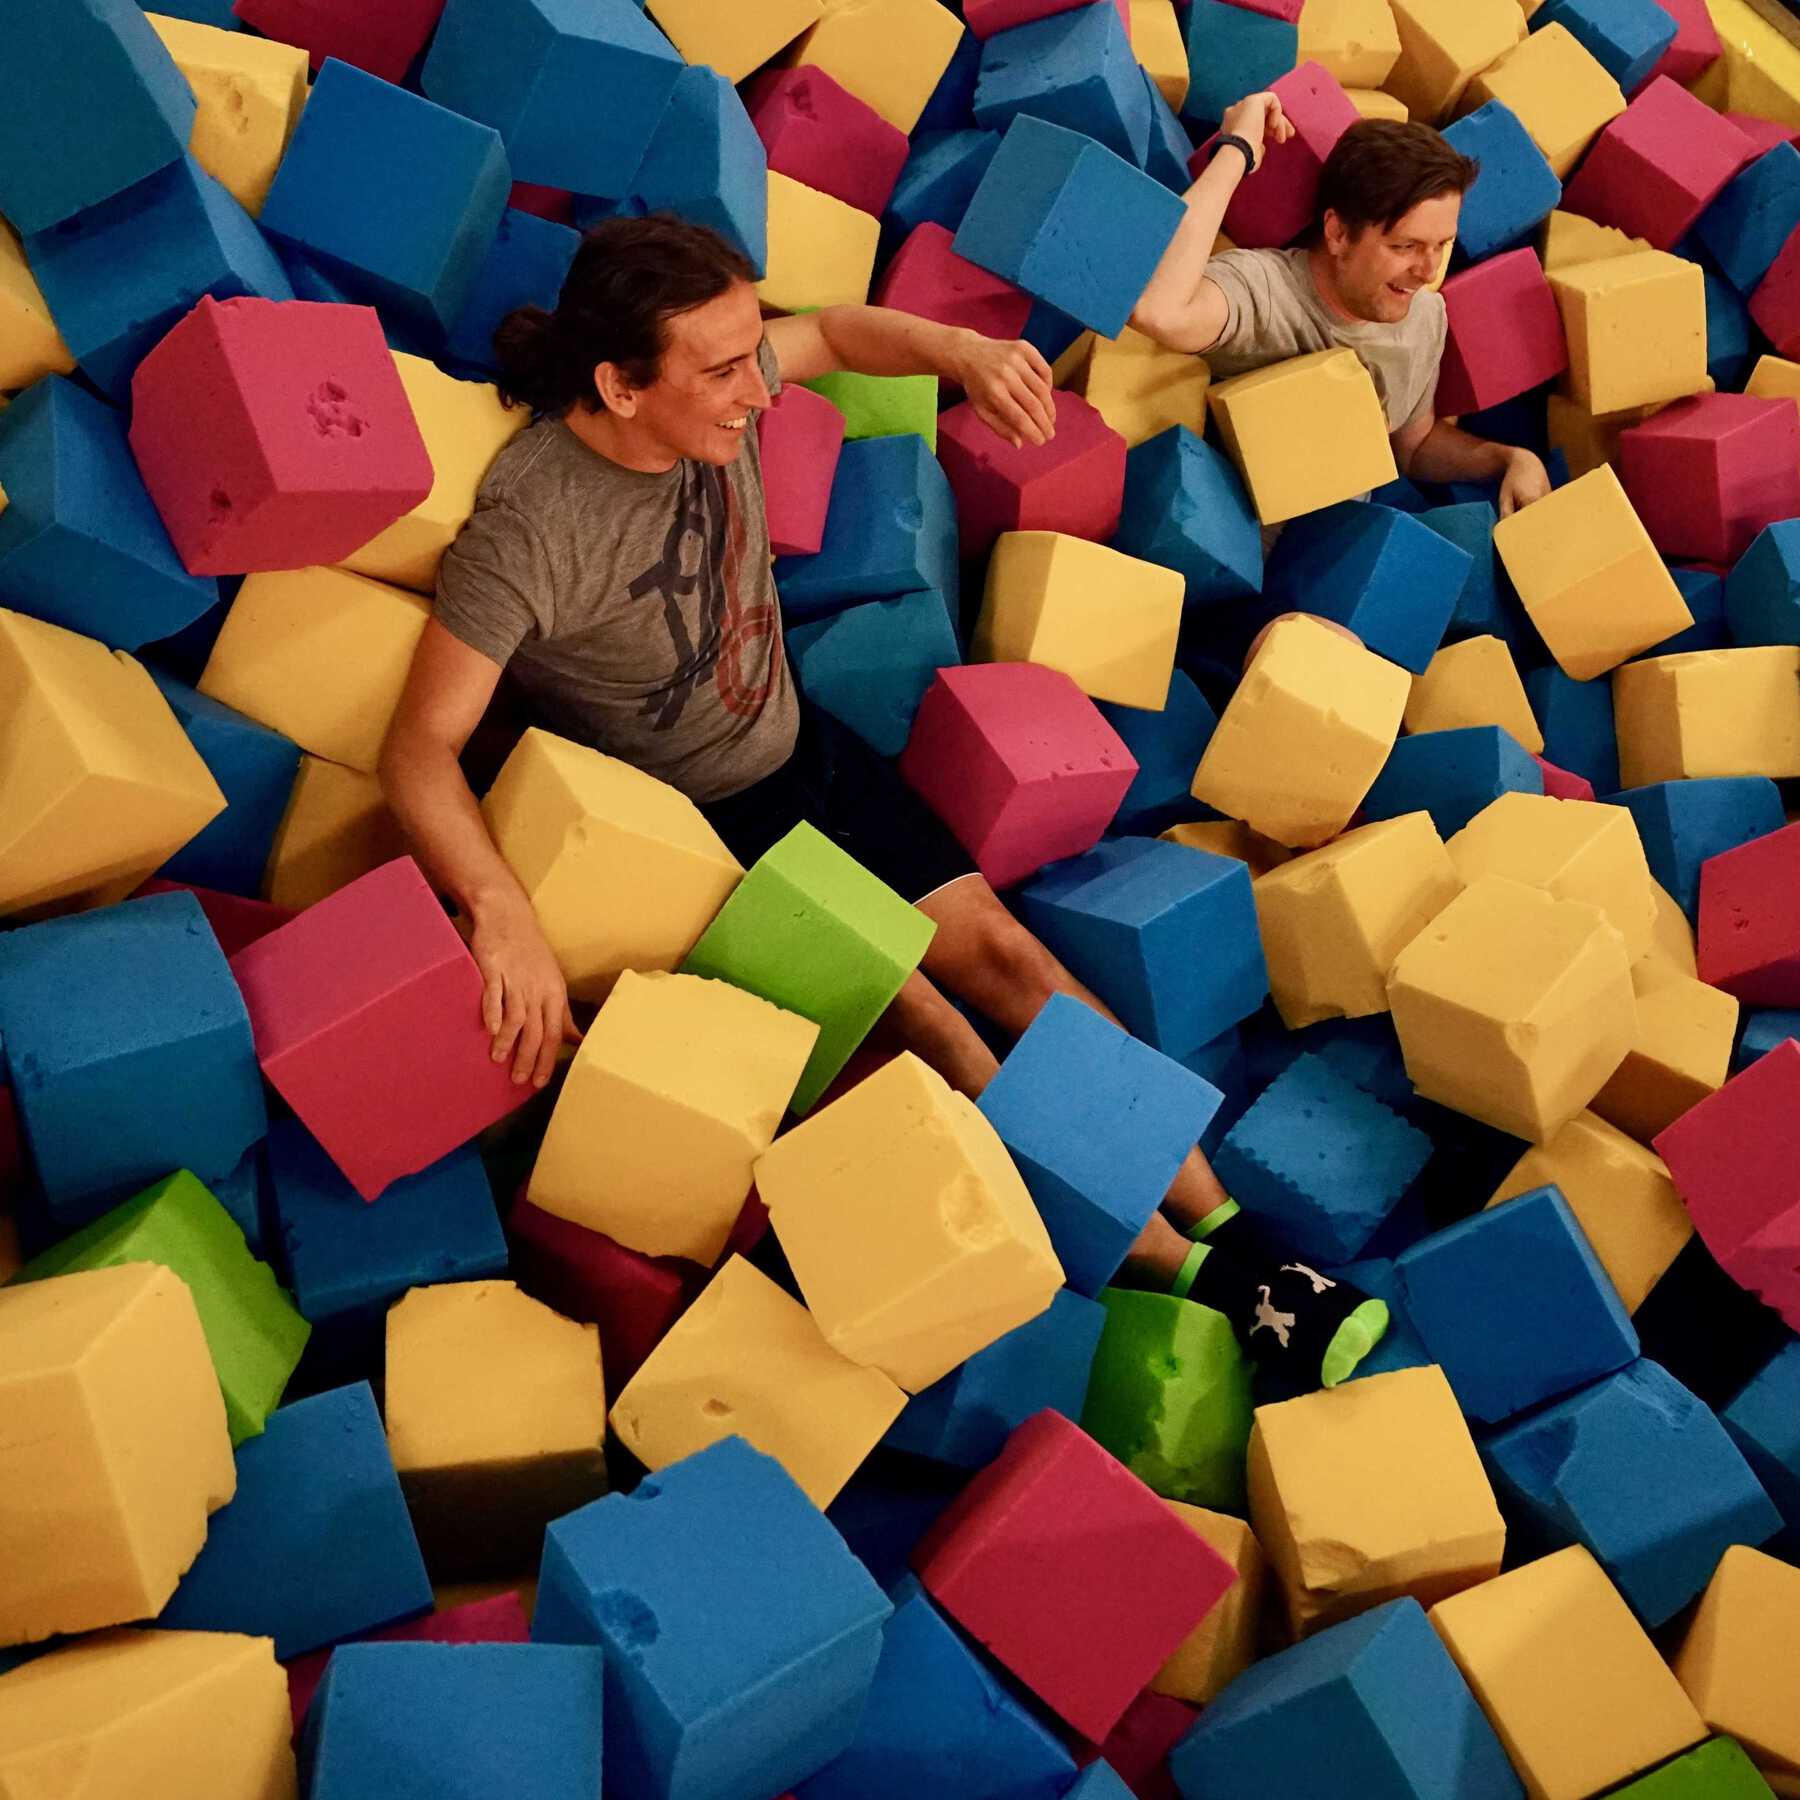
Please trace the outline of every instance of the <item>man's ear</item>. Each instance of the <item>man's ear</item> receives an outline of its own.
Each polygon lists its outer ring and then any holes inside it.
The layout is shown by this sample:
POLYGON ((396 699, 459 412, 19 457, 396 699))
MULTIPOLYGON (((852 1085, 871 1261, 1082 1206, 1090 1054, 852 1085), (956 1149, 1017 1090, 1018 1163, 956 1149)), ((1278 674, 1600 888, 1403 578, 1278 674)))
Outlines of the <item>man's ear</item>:
POLYGON ((611 362, 601 362, 594 367, 593 376, 596 389, 607 411, 619 417, 633 418, 637 409, 636 391, 627 381, 619 366, 611 362))
POLYGON ((1348 244, 1350 235, 1340 215, 1333 209, 1327 208, 1323 216, 1322 227, 1323 242, 1327 250, 1333 254, 1340 253, 1348 244))

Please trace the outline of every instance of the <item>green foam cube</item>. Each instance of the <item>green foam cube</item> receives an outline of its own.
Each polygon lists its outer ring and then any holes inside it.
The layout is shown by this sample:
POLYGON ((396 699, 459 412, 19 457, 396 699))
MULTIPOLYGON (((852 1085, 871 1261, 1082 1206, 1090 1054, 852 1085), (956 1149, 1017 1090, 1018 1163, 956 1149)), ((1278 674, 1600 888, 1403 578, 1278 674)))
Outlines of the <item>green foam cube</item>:
POLYGON ((1610 1800, 1773 1800, 1773 1791, 1740 1745, 1733 1739, 1720 1737, 1710 1740, 1624 1787, 1614 1790, 1610 1800))
POLYGON ((909 434, 922 436, 935 454, 937 443, 939 395, 936 375, 882 377, 837 370, 802 384, 831 402, 846 418, 846 441, 909 434))

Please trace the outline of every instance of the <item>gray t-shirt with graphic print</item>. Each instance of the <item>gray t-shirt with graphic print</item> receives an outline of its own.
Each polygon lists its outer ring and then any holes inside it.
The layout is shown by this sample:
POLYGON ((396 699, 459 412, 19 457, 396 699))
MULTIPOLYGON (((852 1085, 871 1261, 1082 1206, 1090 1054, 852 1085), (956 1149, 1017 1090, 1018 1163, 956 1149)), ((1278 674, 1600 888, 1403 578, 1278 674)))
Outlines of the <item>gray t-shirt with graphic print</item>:
MULTIPOLYGON (((737 460, 726 469, 686 459, 655 475, 620 467, 589 448, 558 418, 545 417, 522 433, 498 455, 479 489, 474 515, 443 559, 437 581, 435 616, 456 638, 506 668, 544 728, 615 755, 705 803, 742 790, 781 766, 792 753, 798 724, 797 697, 786 664, 770 557, 757 432, 752 424, 737 460)), ((758 358, 771 395, 780 391, 775 361, 765 339, 758 358)))

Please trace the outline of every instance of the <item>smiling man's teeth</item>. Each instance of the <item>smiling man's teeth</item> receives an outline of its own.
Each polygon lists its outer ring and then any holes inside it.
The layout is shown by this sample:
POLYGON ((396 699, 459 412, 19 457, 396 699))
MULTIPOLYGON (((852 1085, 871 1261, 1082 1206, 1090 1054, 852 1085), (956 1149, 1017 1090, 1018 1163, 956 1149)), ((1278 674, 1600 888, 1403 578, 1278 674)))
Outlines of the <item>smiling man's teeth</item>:
POLYGON ((734 419, 721 422, 721 428, 731 430, 741 430, 745 428, 748 422, 748 415, 744 415, 734 419))

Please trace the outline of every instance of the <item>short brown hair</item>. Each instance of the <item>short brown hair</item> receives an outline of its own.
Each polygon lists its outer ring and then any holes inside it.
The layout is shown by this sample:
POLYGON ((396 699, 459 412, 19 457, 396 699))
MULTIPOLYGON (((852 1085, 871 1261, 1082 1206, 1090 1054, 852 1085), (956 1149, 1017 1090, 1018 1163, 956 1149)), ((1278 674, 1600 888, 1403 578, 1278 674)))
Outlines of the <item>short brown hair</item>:
POLYGON ((1322 169, 1318 193, 1318 231, 1327 211, 1335 211, 1354 237, 1371 224, 1386 231, 1417 204, 1448 194, 1464 194, 1479 176, 1479 162, 1458 152, 1433 127, 1417 122, 1376 119, 1359 121, 1341 135, 1322 169))

